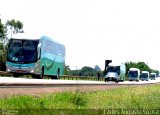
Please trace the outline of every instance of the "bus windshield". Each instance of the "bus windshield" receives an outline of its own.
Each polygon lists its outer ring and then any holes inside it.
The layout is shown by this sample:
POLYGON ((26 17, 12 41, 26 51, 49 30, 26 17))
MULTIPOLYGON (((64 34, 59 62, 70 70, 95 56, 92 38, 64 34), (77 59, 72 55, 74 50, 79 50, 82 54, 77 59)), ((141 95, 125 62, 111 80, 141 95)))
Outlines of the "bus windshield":
POLYGON ((148 78, 148 74, 146 73, 142 73, 141 76, 141 78, 148 78))
POLYGON ((21 63, 31 63, 36 61, 37 59, 37 49, 38 41, 32 40, 25 40, 11 39, 9 44, 7 56, 7 60, 12 62, 21 63))
POLYGON ((107 74, 109 72, 116 72, 119 76, 120 72, 120 66, 108 66, 107 70, 107 74))
POLYGON ((150 75, 151 78, 155 78, 155 75, 150 75))
POLYGON ((137 77, 138 76, 138 72, 136 71, 129 71, 129 77, 137 77))

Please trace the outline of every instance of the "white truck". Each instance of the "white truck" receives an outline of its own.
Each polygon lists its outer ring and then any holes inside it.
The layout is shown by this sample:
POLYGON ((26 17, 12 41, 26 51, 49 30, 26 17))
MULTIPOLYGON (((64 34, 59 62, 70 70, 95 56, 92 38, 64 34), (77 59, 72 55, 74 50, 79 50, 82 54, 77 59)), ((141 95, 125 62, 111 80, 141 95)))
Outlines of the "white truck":
POLYGON ((109 64, 106 68, 106 74, 104 78, 105 78, 105 82, 108 81, 106 82, 111 81, 116 81, 114 82, 124 81, 125 79, 126 67, 124 63, 120 64, 112 63, 113 62, 109 63, 109 64))
POLYGON ((156 78, 156 73, 151 73, 150 75, 150 79, 153 80, 157 79, 156 78))
POLYGON ((128 77, 129 81, 137 81, 138 82, 140 78, 140 69, 136 68, 130 68, 128 72, 128 77))
POLYGON ((147 71, 142 71, 140 76, 140 80, 144 81, 144 80, 148 81, 149 79, 149 72, 147 71))

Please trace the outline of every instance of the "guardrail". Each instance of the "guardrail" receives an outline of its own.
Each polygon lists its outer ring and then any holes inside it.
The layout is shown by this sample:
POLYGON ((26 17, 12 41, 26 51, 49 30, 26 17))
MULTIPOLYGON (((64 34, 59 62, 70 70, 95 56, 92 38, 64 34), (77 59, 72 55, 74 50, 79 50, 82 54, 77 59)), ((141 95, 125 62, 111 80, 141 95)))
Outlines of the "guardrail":
MULTIPOLYGON (((93 77, 79 76, 62 76, 61 79, 68 80, 89 80, 98 81, 98 77, 93 77)), ((100 76, 99 81, 104 81, 104 79, 105 78, 101 77, 100 76)))
POLYGON ((3 71, 0 71, 0 75, 5 76, 13 76, 13 74, 3 71))

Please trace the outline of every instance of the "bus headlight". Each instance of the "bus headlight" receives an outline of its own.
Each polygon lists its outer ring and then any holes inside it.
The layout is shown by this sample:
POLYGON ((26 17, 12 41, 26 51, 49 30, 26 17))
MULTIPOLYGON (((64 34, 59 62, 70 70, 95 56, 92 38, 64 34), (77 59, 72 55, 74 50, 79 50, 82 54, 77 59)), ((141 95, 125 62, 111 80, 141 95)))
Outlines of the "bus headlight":
POLYGON ((10 72, 10 69, 7 69, 8 72, 10 72))
POLYGON ((34 73, 34 70, 31 70, 31 73, 34 73))

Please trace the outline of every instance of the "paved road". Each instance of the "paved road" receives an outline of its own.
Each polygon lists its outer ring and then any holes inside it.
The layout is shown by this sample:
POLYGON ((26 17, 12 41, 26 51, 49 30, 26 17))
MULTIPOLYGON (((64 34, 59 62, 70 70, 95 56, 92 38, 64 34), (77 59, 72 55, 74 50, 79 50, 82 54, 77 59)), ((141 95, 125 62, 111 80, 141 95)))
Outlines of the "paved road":
POLYGON ((59 92, 78 92, 76 91, 83 92, 89 92, 101 90, 109 90, 121 87, 140 87, 144 85, 148 85, 156 83, 160 83, 160 78, 156 79, 158 80, 154 80, 135 82, 136 81, 130 82, 128 81, 116 83, 114 82, 94 81, 76 80, 60 80, 42 79, 32 79, 22 78, 4 77, 0 77, 0 98, 4 98, 17 95, 34 95, 38 96, 42 94, 56 93, 59 92))
POLYGON ((140 85, 147 84, 160 83, 160 77, 155 80, 143 81, 135 82, 137 81, 126 81, 117 83, 113 82, 96 81, 80 80, 59 80, 43 79, 35 79, 21 78, 5 77, 0 77, 0 86, 22 85, 140 85))

